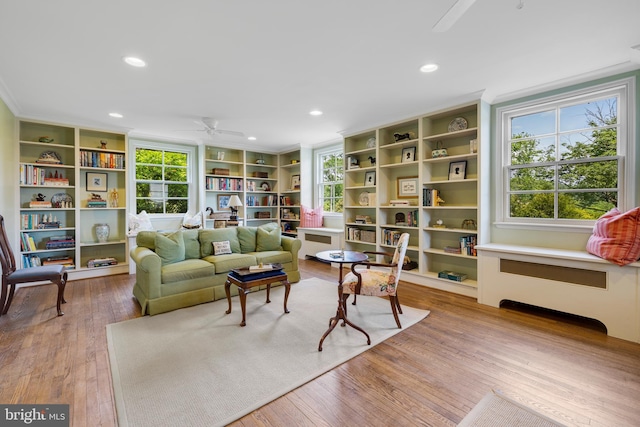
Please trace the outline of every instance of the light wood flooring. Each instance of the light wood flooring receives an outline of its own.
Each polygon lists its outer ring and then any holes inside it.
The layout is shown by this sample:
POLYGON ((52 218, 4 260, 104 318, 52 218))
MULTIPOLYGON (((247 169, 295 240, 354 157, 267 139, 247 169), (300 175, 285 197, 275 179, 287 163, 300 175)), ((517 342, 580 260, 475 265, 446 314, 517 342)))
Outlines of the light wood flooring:
MULTIPOLYGON (((640 345, 609 337, 592 324, 542 311, 511 308, 498 309, 478 304, 474 299, 402 282, 400 289, 401 304, 432 310, 426 319, 327 373, 235 422, 233 426, 427 426, 455 426, 485 394, 495 388, 568 425, 603 426, 640 426, 640 345)), ((65 315, 57 318, 55 307, 56 286, 42 286, 19 289, 8 314, 0 318, 0 403, 70 403, 72 426, 114 426, 116 420, 107 350, 105 325, 139 317, 140 309, 131 294, 135 276, 121 275, 110 277, 68 282, 66 293, 65 315)), ((302 278, 318 277, 336 281, 338 271, 316 261, 301 261, 302 278)))

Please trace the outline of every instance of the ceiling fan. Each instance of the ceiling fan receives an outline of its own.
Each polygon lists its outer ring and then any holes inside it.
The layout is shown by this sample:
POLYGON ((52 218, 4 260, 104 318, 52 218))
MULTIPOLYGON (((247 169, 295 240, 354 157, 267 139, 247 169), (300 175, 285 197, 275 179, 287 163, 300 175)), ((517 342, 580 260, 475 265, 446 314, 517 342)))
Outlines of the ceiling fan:
POLYGON ((218 126, 218 121, 212 118, 208 117, 204 117, 199 121, 194 121, 195 123, 203 125, 204 129, 198 130, 205 132, 210 136, 219 135, 224 135, 241 136, 239 137, 245 136, 243 132, 228 130, 220 129, 216 126, 218 126))
POLYGON ((437 22, 432 29, 433 32, 444 32, 450 29, 465 13, 475 2, 477 0, 457 0, 451 7, 437 22))

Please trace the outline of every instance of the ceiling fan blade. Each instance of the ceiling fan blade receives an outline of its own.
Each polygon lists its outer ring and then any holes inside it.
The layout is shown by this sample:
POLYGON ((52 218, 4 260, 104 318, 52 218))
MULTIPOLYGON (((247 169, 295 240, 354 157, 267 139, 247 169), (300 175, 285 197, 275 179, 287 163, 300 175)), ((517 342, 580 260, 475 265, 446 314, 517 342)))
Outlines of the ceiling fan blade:
POLYGON ((216 133, 230 135, 243 137, 244 135, 244 133, 242 132, 226 130, 216 129, 215 131, 216 133))
POLYGON ((203 117, 201 120, 204 125, 212 129, 215 129, 217 126, 218 122, 212 118, 208 117, 203 117))
POLYGON ((475 2, 477 0, 457 0, 451 7, 440 19, 434 26, 432 29, 433 32, 444 32, 451 28, 464 14, 475 2))

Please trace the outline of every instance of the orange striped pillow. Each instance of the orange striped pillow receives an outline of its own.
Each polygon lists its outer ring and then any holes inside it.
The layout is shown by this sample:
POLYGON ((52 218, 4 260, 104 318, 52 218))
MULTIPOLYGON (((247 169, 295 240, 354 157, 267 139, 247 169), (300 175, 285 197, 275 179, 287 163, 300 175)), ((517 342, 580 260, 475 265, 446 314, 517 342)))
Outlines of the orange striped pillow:
POLYGON ((588 241, 586 247, 587 251, 592 254, 598 256, 611 262, 622 266, 637 261, 640 257, 640 207, 638 207, 622 214, 617 208, 611 210, 598 219, 594 227, 593 232, 588 241))

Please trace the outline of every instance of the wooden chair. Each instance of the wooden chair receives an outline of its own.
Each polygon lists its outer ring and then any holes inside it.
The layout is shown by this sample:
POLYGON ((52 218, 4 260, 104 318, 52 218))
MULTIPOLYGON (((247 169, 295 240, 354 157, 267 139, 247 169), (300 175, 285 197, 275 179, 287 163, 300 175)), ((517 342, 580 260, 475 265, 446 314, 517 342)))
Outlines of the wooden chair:
POLYGON ((64 314, 61 310, 61 303, 67 303, 64 299, 64 290, 67 280, 67 273, 64 266, 60 265, 50 265, 19 269, 16 269, 16 263, 14 255, 8 240, 3 216, 0 214, 0 262, 2 266, 2 286, 0 298, 0 315, 6 314, 11 304, 17 284, 38 282, 43 281, 58 285, 57 307, 58 317, 64 314))
POLYGON ((395 252, 392 254, 384 252, 364 252, 370 254, 382 255, 391 257, 391 263, 368 262, 352 263, 351 270, 345 277, 343 283, 343 308, 346 314, 346 302, 350 294, 354 294, 354 306, 356 303, 356 295, 377 296, 388 296, 390 300, 392 311, 398 328, 402 328, 398 315, 398 311, 402 315, 402 310, 397 295, 397 289, 404 259, 409 240, 409 233, 403 233, 399 238, 395 252), (371 269, 371 267, 384 267, 382 268, 371 269), (356 269, 360 266, 364 266, 365 268, 356 269))

